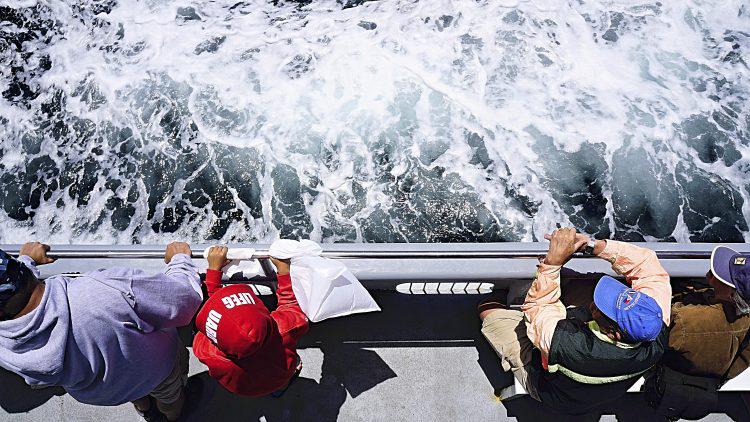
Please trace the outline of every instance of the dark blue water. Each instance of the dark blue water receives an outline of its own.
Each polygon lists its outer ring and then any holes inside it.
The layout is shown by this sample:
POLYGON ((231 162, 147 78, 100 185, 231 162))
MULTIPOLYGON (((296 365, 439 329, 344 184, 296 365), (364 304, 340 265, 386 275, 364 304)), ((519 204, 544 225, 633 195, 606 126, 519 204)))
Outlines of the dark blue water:
POLYGON ((744 242, 748 237, 748 145, 750 141, 750 9, 740 1, 704 2, 700 6, 654 2, 617 4, 537 2, 320 2, 298 3, 179 1, 0 2, 0 242, 15 243, 34 237, 60 243, 161 243, 169 239, 240 241, 269 240, 278 236, 330 242, 478 242, 538 240, 559 222, 596 236, 638 241, 744 242))

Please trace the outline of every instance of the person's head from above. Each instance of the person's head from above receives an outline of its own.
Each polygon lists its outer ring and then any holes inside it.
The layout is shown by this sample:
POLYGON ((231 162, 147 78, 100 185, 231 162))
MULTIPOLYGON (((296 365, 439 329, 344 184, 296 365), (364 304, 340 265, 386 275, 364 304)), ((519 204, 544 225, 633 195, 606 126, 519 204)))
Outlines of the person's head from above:
MULTIPOLYGON (((14 319, 27 314, 37 306, 44 291, 44 285, 39 281, 31 270, 22 263, 0 249, 0 320, 7 320, 14 319)), ((36 242, 30 242, 23 245, 18 254, 31 257, 39 266, 55 261, 47 256, 49 246, 36 242)))
POLYGON ((714 290, 715 298, 720 301, 733 304, 738 314, 741 315, 750 314, 750 262, 750 253, 740 253, 730 248, 722 246, 716 246, 712 252, 710 266, 710 268, 706 274, 707 281, 714 290))
POLYGON ((250 286, 242 284, 235 284, 223 288, 210 296, 196 317, 196 328, 204 335, 226 355, 233 360, 239 360, 253 356, 266 345, 266 341, 273 329, 273 321, 267 308, 254 296, 250 286))
POLYGON ((662 316, 662 311, 655 299, 642 292, 630 288, 610 276, 603 276, 598 282, 594 291, 594 299, 588 307, 601 332, 613 340, 628 343, 646 342, 655 340, 661 331, 663 323, 662 316))

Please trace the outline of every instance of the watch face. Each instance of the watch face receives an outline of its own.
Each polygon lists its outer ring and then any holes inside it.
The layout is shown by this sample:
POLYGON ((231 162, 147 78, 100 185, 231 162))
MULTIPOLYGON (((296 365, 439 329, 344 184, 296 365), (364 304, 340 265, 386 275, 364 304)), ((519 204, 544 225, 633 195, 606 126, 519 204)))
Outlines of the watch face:
POLYGON ((593 255, 594 248, 595 244, 595 241, 590 241, 586 246, 584 249, 584 253, 588 255, 593 255))

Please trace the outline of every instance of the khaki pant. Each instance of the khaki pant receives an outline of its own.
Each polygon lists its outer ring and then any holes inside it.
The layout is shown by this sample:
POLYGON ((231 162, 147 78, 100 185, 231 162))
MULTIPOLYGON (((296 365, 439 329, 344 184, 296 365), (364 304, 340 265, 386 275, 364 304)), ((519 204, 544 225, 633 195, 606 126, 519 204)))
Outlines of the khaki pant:
POLYGON ((536 387, 536 381, 539 374, 532 366, 532 353, 534 346, 527 336, 524 315, 522 311, 507 309, 496 309, 487 315, 483 321, 481 331, 500 358, 502 368, 506 371, 512 371, 514 376, 523 386, 530 396, 540 401, 536 387))
POLYGON ((183 389, 187 382, 189 355, 188 349, 180 343, 175 364, 171 372, 150 394, 153 397, 159 402, 166 404, 173 404, 179 399, 183 389))

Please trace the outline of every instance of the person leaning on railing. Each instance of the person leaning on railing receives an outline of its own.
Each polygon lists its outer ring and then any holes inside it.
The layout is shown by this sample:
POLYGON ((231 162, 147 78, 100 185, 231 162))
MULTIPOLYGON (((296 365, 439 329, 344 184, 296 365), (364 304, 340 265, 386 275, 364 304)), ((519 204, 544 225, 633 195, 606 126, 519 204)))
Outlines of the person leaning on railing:
POLYGON ((503 369, 511 370, 532 397, 561 412, 572 414, 588 413, 623 396, 642 374, 659 362, 667 345, 671 290, 668 276, 653 251, 618 241, 604 240, 594 241, 570 228, 563 228, 546 237, 551 241, 546 257, 540 263, 533 282, 520 311, 500 306, 479 306, 483 333, 500 357, 503 369), (614 271, 626 277, 624 284, 608 276, 602 277, 596 285, 588 312, 570 312, 561 301, 560 270, 574 253, 583 249, 610 262, 614 271))
POLYGON ((163 273, 149 274, 137 269, 118 267, 90 272, 75 278, 56 276, 40 281, 37 266, 54 262, 47 254, 49 247, 38 242, 24 244, 17 259, 0 250, 0 366, 21 376, 33 389, 59 385, 78 401, 95 405, 112 406, 132 401, 141 415, 148 421, 175 420, 180 416, 185 399, 184 389, 188 368, 188 352, 179 339, 176 327, 189 325, 202 300, 199 275, 190 257, 191 251, 186 243, 173 243, 167 246, 165 253, 167 267, 163 273))
POLYGON ((193 343, 193 351, 196 357, 208 367, 209 374, 228 390, 236 394, 253 397, 268 395, 280 396, 301 370, 302 364, 296 350, 297 342, 309 329, 309 321, 301 309, 293 292, 290 273, 290 264, 287 260, 271 259, 277 269, 277 308, 270 312, 247 284, 237 284, 221 287, 222 269, 227 262, 227 246, 214 246, 209 250, 206 286, 209 298, 198 313, 195 323, 197 330, 193 343))
MULTIPOLYGON (((664 367, 660 367, 647 381, 646 388, 650 403, 666 416, 699 418, 716 409, 718 402, 717 390, 724 382, 737 376, 750 366, 750 352, 748 332, 750 326, 750 254, 737 252, 727 247, 719 246, 712 250, 710 268, 706 274, 707 287, 693 281, 673 297, 671 329, 669 339, 669 347, 663 359, 664 367)), ((750 402, 746 393, 745 402, 750 402)))

